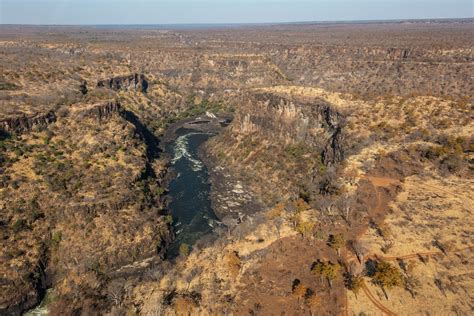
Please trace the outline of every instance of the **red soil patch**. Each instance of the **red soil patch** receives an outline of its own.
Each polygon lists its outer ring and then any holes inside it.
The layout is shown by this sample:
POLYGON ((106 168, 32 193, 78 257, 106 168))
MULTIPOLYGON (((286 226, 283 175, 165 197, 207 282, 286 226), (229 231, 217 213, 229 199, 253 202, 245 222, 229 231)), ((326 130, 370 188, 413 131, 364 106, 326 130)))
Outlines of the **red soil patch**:
POLYGON ((234 312, 238 315, 248 314, 252 311, 258 312, 259 315, 283 315, 308 314, 312 312, 318 314, 342 315, 346 309, 345 291, 343 281, 341 277, 333 281, 331 289, 326 280, 322 280, 311 273, 312 263, 318 259, 329 260, 336 263, 338 259, 334 250, 329 247, 322 241, 315 241, 311 242, 298 237, 289 237, 280 240, 271 245, 255 266, 245 273, 242 281, 246 286, 242 288, 240 294, 236 299, 236 308, 234 312), (303 285, 311 289, 321 300, 321 304, 311 310, 305 303, 305 299, 299 298, 291 292, 294 279, 300 280, 303 285))

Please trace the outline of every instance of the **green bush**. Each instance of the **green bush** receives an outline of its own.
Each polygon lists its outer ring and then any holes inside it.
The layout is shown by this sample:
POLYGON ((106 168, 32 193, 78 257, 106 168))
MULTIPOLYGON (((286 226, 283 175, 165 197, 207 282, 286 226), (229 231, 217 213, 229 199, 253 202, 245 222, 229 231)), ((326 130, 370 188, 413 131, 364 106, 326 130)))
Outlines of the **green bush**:
POLYGON ((17 233, 27 228, 27 221, 24 219, 17 219, 12 226, 13 231, 16 233, 17 233))
POLYGON ((307 146, 304 144, 300 143, 298 144, 294 144, 290 145, 285 148, 285 153, 290 156, 296 159, 300 159, 303 155, 307 153, 307 146))
POLYGON ((184 257, 188 256, 190 253, 190 246, 187 244, 186 243, 182 243, 179 248, 179 254, 184 257))
POLYGON ((58 247, 62 239, 62 233, 59 231, 52 233, 51 242, 51 246, 55 248, 58 247))

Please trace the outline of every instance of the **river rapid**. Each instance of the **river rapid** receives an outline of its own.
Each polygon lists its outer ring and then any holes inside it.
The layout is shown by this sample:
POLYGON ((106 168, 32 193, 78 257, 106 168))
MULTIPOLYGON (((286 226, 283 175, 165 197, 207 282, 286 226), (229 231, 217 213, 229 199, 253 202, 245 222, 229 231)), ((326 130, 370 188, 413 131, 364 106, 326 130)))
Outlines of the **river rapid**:
POLYGON ((175 132, 176 138, 174 141, 166 145, 166 152, 171 158, 171 164, 175 174, 168 187, 168 196, 171 201, 168 206, 173 219, 173 224, 176 237, 168 251, 168 257, 172 258, 178 255, 180 246, 184 244, 191 247, 197 240, 210 233, 218 224, 218 220, 211 206, 209 177, 207 169, 203 162, 199 159, 198 152, 199 146, 209 139, 214 134, 184 128, 180 128, 175 132))

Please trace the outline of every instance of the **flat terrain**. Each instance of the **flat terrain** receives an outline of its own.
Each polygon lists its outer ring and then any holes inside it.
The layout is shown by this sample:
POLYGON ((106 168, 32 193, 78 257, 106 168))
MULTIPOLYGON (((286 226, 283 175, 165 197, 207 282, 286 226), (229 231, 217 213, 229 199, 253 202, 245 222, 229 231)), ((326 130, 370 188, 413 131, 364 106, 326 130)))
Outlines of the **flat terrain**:
POLYGON ((277 25, 195 29, 0 26, 0 291, 0 315, 19 315, 37 305, 50 288, 47 307, 51 315, 207 315, 226 314, 275 315, 279 314, 316 315, 469 315, 473 313, 473 134, 474 50, 472 20, 436 20, 382 23, 277 25), (201 148, 201 156, 210 171, 212 205, 220 220, 212 235, 192 245, 183 245, 180 257, 170 260, 164 255, 174 237, 167 201, 167 186, 171 177, 169 158, 160 150, 161 138, 172 124, 197 115, 232 117, 231 123, 201 148))

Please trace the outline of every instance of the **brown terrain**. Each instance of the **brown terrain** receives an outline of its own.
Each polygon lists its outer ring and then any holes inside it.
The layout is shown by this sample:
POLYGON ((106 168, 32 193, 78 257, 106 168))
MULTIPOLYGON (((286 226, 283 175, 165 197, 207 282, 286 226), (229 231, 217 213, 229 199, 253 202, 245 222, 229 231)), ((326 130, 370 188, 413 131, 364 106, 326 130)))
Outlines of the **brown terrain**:
POLYGON ((188 29, 0 26, 0 315, 20 315, 42 303, 51 315, 472 315, 474 311, 473 228, 474 151, 473 96, 474 53, 473 20, 386 22, 382 23, 278 25, 188 29), (212 206, 220 221, 213 234, 182 250, 178 258, 168 258, 166 252, 175 237, 167 198, 168 182, 175 176, 161 144, 173 128, 205 113, 232 119, 230 124, 203 145, 200 154, 210 173, 212 206))

